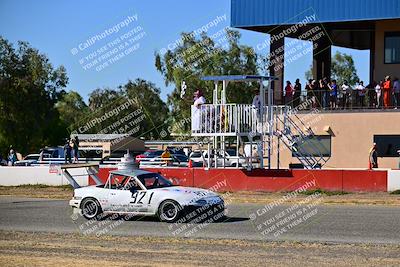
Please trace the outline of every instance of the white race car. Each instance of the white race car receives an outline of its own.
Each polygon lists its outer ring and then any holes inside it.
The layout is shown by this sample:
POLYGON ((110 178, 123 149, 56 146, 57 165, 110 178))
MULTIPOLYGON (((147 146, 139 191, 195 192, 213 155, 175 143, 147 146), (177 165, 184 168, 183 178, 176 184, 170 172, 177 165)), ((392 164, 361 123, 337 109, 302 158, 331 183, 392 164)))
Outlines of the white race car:
POLYGON ((150 216, 157 216, 161 221, 168 222, 174 222, 183 217, 190 212, 192 218, 193 214, 201 215, 207 214, 212 216, 214 220, 219 220, 224 214, 224 202, 222 198, 215 193, 211 191, 203 189, 178 186, 175 186, 160 174, 137 169, 135 170, 119 170, 111 171, 105 184, 76 188, 74 190, 74 195, 69 204, 87 219, 101 218, 102 215, 109 214, 124 214, 150 216))

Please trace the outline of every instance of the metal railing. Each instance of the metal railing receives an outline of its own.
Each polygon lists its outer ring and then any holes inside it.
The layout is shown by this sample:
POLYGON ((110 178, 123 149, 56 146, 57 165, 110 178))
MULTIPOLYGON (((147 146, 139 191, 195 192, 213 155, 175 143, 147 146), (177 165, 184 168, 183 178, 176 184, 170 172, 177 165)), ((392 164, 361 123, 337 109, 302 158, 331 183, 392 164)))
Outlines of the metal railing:
POLYGON ((330 92, 322 90, 313 90, 309 92, 302 91, 300 96, 296 97, 289 97, 283 96, 282 104, 283 103, 294 108, 306 102, 307 102, 307 109, 311 109, 338 110, 350 110, 373 109, 380 110, 378 109, 391 109, 400 108, 400 99, 397 99, 396 95, 390 93, 389 100, 389 106, 385 108, 383 101, 383 90, 381 93, 377 93, 374 89, 367 89, 362 93, 352 89, 351 91, 338 93, 336 96, 331 96, 330 92))
POLYGON ((320 168, 329 160, 329 156, 324 155, 324 148, 315 135, 311 128, 307 127, 304 123, 296 114, 292 112, 288 112, 282 116, 276 116, 276 118, 280 124, 277 128, 275 133, 286 146, 291 150, 293 155, 297 158, 304 167, 304 168, 309 169, 320 168), (309 151, 301 148, 306 143, 309 147, 309 151))
MULTIPOLYGON (((264 124, 262 121, 261 110, 249 104, 205 104, 198 108, 192 106, 192 135, 209 136, 227 136, 246 135, 250 134, 257 135, 269 133, 270 128, 268 121, 268 109, 266 105, 264 108, 264 124)), ((273 114, 283 114, 286 106, 274 106, 273 114)))

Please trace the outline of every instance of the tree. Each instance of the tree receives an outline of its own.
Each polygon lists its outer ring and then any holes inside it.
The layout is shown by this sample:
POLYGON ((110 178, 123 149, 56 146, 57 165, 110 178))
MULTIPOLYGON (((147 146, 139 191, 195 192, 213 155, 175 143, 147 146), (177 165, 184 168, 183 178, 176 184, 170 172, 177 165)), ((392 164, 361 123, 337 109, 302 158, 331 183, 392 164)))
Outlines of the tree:
MULTIPOLYGON (((332 58, 331 63, 331 79, 336 80, 338 84, 343 84, 344 80, 348 81, 349 85, 355 85, 359 79, 352 56, 344 53, 337 51, 332 58)), ((305 71, 305 78, 308 80, 313 78, 312 70, 313 66, 311 65, 309 70, 305 71)))
POLYGON ((61 121, 68 127, 72 126, 78 122, 86 115, 88 111, 88 107, 81 96, 76 91, 70 91, 70 92, 63 94, 59 101, 55 104, 60 116, 61 121))
POLYGON ((117 90, 109 88, 94 90, 89 97, 89 106, 90 112, 69 130, 79 133, 128 134, 132 136, 141 137, 148 139, 154 138, 161 139, 168 137, 166 135, 160 136, 159 132, 161 127, 167 123, 168 115, 169 111, 165 103, 160 99, 160 90, 152 83, 139 78, 133 81, 129 80, 125 85, 118 86, 117 90), (84 127, 88 125, 91 127, 84 127))
POLYGON ((153 83, 146 81, 142 79, 137 79, 134 81, 130 81, 122 87, 128 99, 134 99, 138 105, 139 109, 141 107, 146 118, 141 125, 142 129, 141 137, 144 137, 148 139, 164 139, 168 137, 167 135, 160 134, 160 130, 166 126, 168 126, 169 111, 166 104, 161 100, 160 95, 160 89, 156 87, 153 83))
POLYGON ((64 130, 60 128, 58 113, 54 106, 68 81, 65 68, 61 66, 55 69, 44 54, 39 53, 37 49, 32 48, 27 42, 19 42, 16 49, 7 40, 0 36, 0 146, 1 152, 6 151, 10 145, 22 153, 37 151, 41 146, 58 142, 60 133, 64 130))
POLYGON ((91 92, 89 96, 89 108, 92 112, 105 107, 116 100, 121 97, 121 92, 110 88, 106 88, 102 89, 98 88, 91 92))
MULTIPOLYGON (((209 37, 203 33, 199 38, 195 38, 192 33, 182 33, 181 38, 182 42, 173 50, 169 50, 163 55, 156 53, 155 58, 155 64, 157 69, 164 77, 165 85, 174 84, 174 89, 168 97, 167 103, 171 111, 172 123, 174 132, 187 132, 190 128, 190 123, 181 123, 191 117, 190 112, 190 108, 193 101, 192 97, 195 90, 202 89, 208 102, 212 102, 212 93, 214 86, 213 82, 205 82, 198 79, 202 76, 211 75, 229 75, 258 74, 260 69, 260 65, 257 60, 259 58, 252 48, 243 45, 239 45, 240 34, 236 31, 226 30, 223 36, 216 38, 209 37), (181 99, 181 87, 183 80, 187 86, 186 93, 181 99)), ((256 85, 241 83, 229 83, 227 91, 227 98, 228 102, 237 103, 251 103, 253 96, 251 88, 256 85)))
POLYGON ((359 80, 352 56, 344 53, 341 53, 337 51, 335 55, 333 56, 331 65, 332 73, 332 79, 336 79, 338 84, 343 84, 344 80, 348 81, 349 85, 355 85, 359 80))

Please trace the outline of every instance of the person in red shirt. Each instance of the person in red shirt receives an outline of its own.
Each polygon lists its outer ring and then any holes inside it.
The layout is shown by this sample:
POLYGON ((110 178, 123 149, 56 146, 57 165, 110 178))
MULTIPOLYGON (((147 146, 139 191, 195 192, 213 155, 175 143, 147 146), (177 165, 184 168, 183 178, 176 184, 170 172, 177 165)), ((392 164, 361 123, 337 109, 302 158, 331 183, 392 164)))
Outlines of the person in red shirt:
POLYGON ((390 76, 386 76, 383 85, 383 98, 384 108, 386 109, 390 107, 390 100, 392 88, 392 84, 390 78, 390 76))
POLYGON ((285 88, 285 104, 293 107, 293 97, 294 89, 290 81, 287 81, 286 84, 287 84, 285 88))

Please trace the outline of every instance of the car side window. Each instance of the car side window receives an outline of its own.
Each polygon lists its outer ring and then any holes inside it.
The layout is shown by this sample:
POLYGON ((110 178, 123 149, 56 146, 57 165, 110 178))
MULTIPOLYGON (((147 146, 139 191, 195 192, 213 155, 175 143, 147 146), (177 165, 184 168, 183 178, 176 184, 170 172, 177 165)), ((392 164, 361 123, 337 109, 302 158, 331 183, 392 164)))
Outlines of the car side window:
POLYGON ((126 177, 119 175, 115 175, 114 173, 110 179, 111 184, 110 188, 113 189, 117 189, 121 190, 124 189, 124 184, 126 181, 126 177))
POLYGON ((125 184, 124 189, 127 190, 128 190, 132 192, 137 192, 135 191, 141 190, 141 188, 138 183, 137 183, 135 179, 132 178, 125 184))

